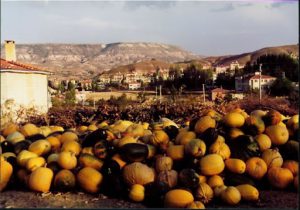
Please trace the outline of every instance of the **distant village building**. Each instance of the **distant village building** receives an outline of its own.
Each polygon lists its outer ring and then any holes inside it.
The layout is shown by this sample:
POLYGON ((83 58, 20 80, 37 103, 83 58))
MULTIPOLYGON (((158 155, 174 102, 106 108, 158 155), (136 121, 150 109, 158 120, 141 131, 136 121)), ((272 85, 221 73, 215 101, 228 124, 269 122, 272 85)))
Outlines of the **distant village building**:
POLYGON ((121 72, 117 72, 119 73, 116 73, 112 75, 111 76, 111 80, 110 81, 111 83, 120 84, 124 78, 124 76, 121 72))
POLYGON ((215 67, 215 72, 217 75, 223 73, 225 73, 229 67, 230 66, 221 65, 219 65, 215 67))
POLYGON ((239 62, 238 61, 234 61, 230 63, 229 69, 230 71, 234 71, 235 69, 239 69, 244 68, 244 66, 239 64, 239 62))
POLYGON ((133 83, 128 83, 128 89, 131 90, 136 90, 141 88, 141 83, 135 82, 133 83))
POLYGON ((41 68, 21 63, 16 61, 16 57, 15 42, 11 40, 8 40, 4 42, 5 48, 5 59, 1 58, 0 66, 1 92, 1 106, 8 100, 12 101, 17 106, 21 106, 25 108, 34 108, 42 113, 46 113, 51 105, 51 99, 50 94, 48 91, 48 78, 49 72, 41 68))
POLYGON ((230 91, 222 88, 218 88, 211 90, 211 100, 213 101, 217 98, 223 99, 230 91))
MULTIPOLYGON (((235 77, 235 87, 236 91, 240 91, 244 92, 253 90, 258 89, 259 89, 259 83, 260 77, 259 72, 255 72, 255 74, 253 75, 247 75, 235 77)), ((272 85, 272 84, 276 79, 276 78, 271 76, 265 75, 261 75, 261 84, 262 90, 265 90, 272 85)))
POLYGON ((106 73, 104 73, 100 75, 99 78, 99 82, 101 82, 105 84, 109 84, 111 82, 111 78, 110 74, 106 73))

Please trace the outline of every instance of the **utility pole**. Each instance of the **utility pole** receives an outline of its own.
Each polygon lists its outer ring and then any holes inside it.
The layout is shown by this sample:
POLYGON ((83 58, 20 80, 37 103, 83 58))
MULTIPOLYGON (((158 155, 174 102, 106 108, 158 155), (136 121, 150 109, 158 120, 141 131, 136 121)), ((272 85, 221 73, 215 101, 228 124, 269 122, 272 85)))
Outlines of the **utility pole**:
POLYGON ((155 98, 157 102, 157 86, 155 86, 155 93, 156 97, 155 98))
POLYGON ((205 84, 202 84, 203 90, 203 95, 204 105, 205 103, 205 84))
POLYGON ((160 102, 161 104, 162 94, 162 86, 160 84, 159 88, 160 86, 160 97, 159 100, 160 98, 160 102))
POLYGON ((260 64, 259 67, 259 103, 261 104, 262 93, 261 88, 261 77, 262 69, 261 71, 262 64, 260 64))

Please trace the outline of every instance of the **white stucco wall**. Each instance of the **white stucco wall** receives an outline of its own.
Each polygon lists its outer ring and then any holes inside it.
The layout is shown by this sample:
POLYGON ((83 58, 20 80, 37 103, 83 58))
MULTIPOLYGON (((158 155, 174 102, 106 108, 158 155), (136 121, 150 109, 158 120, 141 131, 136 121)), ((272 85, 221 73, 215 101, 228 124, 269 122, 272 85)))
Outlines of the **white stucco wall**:
POLYGON ((42 74, 26 73, 4 72, 0 72, 1 83, 0 81, 1 87, 1 106, 7 99, 13 99, 16 105, 23 106, 26 108, 30 108, 32 107, 36 108, 39 112, 47 112, 49 107, 48 100, 48 91, 47 87, 48 87, 47 75, 42 74))

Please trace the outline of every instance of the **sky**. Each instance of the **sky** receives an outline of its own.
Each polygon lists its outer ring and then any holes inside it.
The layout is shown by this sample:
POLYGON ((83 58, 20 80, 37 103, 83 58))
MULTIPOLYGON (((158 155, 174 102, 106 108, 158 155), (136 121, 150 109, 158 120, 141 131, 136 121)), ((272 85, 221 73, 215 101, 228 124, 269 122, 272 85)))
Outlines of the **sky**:
POLYGON ((299 28, 298 1, 294 0, 283 1, 277 0, 264 0, 248 1, 244 0, 234 1, 118 1, 54 1, 50 0, 38 1, 17 1, 1 0, 1 44, 5 40, 15 40, 16 44, 39 43, 80 43, 85 44, 90 43, 105 44, 119 42, 150 42, 170 44, 175 45, 193 53, 203 55, 219 55, 236 54, 253 51, 265 47, 292 44, 297 44, 299 28))

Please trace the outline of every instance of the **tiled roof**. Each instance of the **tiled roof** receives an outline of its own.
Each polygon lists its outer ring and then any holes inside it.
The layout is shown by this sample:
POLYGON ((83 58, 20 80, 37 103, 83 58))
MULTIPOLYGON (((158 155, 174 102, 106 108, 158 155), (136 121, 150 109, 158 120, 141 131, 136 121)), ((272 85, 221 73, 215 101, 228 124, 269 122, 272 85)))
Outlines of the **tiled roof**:
MULTIPOLYGON (((277 78, 270 76, 266 75, 262 75, 261 74, 261 79, 275 79, 277 78)), ((259 75, 255 75, 251 77, 250 80, 257 79, 259 79, 260 77, 259 75)))
POLYGON ((3 70, 19 70, 32 71, 36 71, 49 72, 42 68, 33 66, 31 65, 21 63, 12 61, 8 61, 4 59, 1 58, 0 65, 0 69, 3 70))
POLYGON ((213 92, 227 92, 230 91, 222 88, 217 88, 210 91, 213 92))

